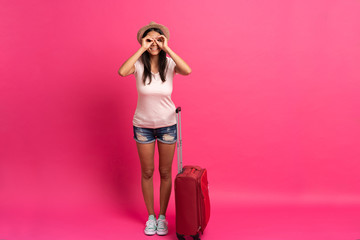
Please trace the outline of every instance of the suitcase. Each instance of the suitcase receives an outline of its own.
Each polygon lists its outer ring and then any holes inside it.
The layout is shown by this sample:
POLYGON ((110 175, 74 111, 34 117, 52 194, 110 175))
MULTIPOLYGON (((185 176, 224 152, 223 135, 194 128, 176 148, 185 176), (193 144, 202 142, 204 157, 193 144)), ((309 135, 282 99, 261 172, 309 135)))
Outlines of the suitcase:
POLYGON ((182 167, 182 149, 181 126, 181 109, 179 106, 176 110, 177 116, 177 129, 178 135, 177 146, 178 168, 178 173, 175 179, 174 189, 175 189, 176 224, 176 232, 178 240, 184 240, 186 236, 192 236, 194 240, 200 239, 200 233, 203 234, 209 220, 210 214, 210 202, 208 189, 207 170, 198 166, 191 166, 189 165, 182 167))

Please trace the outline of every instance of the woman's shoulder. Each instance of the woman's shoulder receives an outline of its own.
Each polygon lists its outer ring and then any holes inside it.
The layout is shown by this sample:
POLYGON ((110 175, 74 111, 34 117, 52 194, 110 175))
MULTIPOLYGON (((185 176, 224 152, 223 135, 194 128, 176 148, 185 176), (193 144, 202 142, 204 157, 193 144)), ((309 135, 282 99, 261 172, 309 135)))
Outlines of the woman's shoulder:
POLYGON ((134 74, 141 73, 143 70, 144 66, 140 58, 136 60, 134 64, 135 68, 134 74))
POLYGON ((135 67, 139 67, 140 68, 144 66, 143 62, 142 62, 141 58, 138 58, 135 63, 135 65, 134 63, 135 67))
POLYGON ((176 64, 174 60, 170 57, 167 57, 167 64, 168 62, 167 67, 169 72, 174 73, 175 71, 176 64))
POLYGON ((141 58, 138 58, 135 63, 140 64, 142 64, 141 58))
POLYGON ((173 59, 170 57, 166 56, 168 64, 169 63, 170 64, 174 64, 175 63, 173 59))

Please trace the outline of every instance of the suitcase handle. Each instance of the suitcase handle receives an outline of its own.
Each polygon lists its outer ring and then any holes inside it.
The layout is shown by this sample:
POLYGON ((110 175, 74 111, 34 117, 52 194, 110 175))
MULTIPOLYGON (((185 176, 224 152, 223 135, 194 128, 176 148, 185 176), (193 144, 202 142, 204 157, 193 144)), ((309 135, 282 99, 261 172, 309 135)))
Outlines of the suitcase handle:
POLYGON ((178 173, 180 173, 183 171, 182 162, 182 144, 181 127, 181 107, 178 107, 175 112, 176 112, 177 118, 177 153, 178 169, 178 173))
POLYGON ((188 166, 199 171, 203 169, 202 168, 198 166, 188 166))

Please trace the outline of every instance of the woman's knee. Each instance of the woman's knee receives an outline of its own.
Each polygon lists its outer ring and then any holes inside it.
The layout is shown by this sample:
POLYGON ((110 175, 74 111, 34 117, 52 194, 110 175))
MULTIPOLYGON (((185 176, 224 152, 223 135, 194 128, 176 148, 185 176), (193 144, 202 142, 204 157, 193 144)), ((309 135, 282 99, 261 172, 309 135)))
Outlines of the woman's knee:
POLYGON ((171 168, 159 168, 160 175, 161 179, 166 180, 171 179, 171 168))
POLYGON ((148 168, 146 169, 142 169, 142 178, 146 180, 151 179, 153 177, 154 169, 152 168, 148 168))

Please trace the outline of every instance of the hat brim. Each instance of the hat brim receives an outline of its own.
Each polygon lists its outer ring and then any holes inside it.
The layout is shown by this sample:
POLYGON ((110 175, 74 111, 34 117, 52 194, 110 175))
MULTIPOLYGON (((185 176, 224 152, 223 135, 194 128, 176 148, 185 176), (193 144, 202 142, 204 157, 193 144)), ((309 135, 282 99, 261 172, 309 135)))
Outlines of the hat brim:
POLYGON ((138 31, 137 35, 137 39, 140 44, 142 44, 142 36, 146 30, 150 29, 151 28, 157 28, 161 30, 169 41, 170 35, 168 28, 166 26, 159 24, 150 24, 143 27, 138 31))

